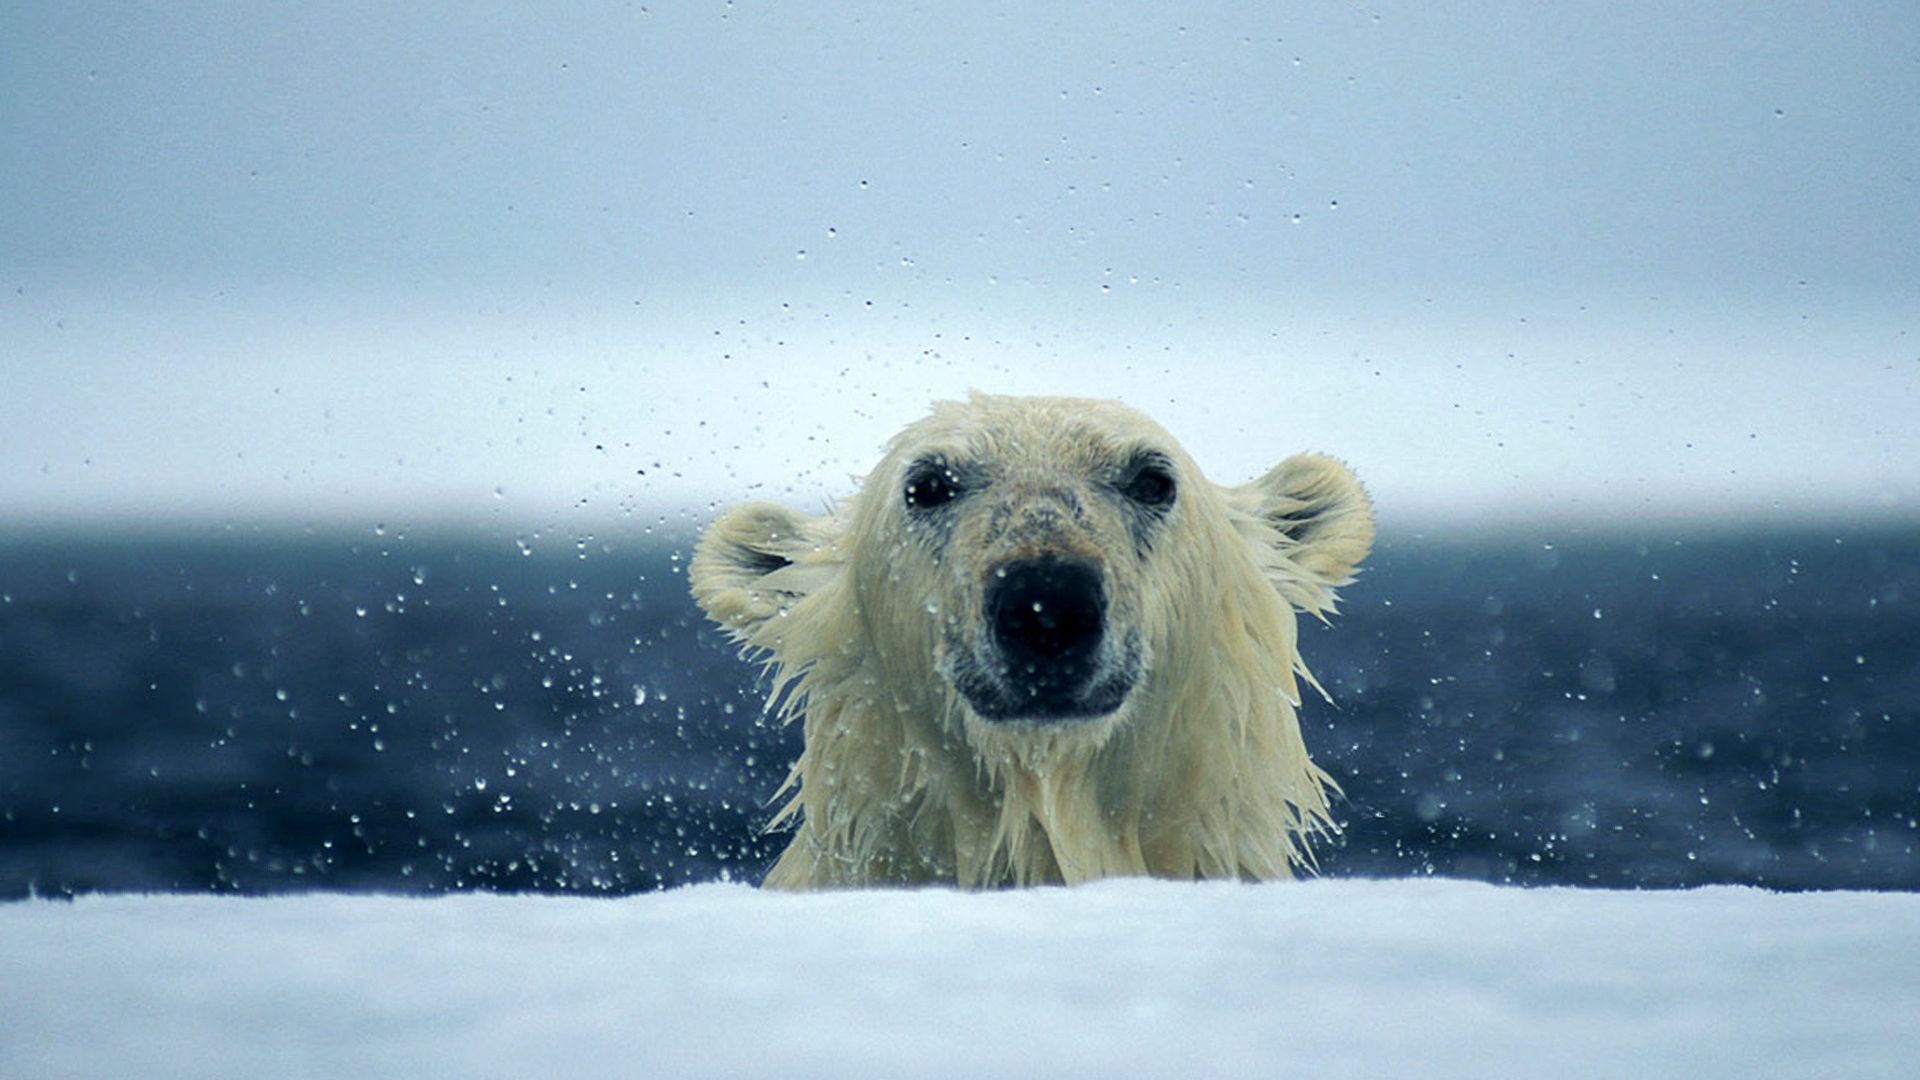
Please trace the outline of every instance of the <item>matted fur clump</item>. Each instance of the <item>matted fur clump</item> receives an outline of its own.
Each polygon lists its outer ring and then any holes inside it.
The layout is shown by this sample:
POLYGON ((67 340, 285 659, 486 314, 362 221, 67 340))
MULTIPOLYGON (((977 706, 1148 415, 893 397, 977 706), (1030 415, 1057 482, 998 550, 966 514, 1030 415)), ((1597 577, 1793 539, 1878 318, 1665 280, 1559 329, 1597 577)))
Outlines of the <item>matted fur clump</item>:
POLYGON ((947 882, 972 887, 1082 881, 1107 876, 1275 879, 1312 864, 1307 840, 1328 828, 1328 778, 1309 758, 1296 717, 1301 681, 1318 688, 1298 653, 1296 611, 1324 617, 1373 542, 1371 504, 1349 469, 1329 457, 1297 454, 1240 488, 1212 485, 1171 437, 1142 414, 1112 401, 979 396, 944 404, 894 438, 857 495, 820 517, 761 502, 729 511, 704 534, 689 570, 694 595, 707 614, 774 669, 777 708, 804 721, 804 749, 782 790, 791 796, 774 821, 798 828, 765 884, 793 888, 947 882))

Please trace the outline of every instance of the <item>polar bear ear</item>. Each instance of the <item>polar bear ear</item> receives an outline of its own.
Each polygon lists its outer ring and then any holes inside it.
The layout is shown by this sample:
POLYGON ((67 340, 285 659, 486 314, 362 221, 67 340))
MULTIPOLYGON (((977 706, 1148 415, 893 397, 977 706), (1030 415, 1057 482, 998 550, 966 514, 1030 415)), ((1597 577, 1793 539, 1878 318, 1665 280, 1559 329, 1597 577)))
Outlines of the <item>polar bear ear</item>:
POLYGON ((688 571, 694 599, 709 617, 729 630, 737 640, 749 641, 766 622, 789 611, 792 606, 836 575, 842 563, 835 549, 836 518, 805 515, 767 502, 740 506, 715 521, 701 537, 688 571))
POLYGON ((1334 605, 1334 588, 1351 582, 1357 565, 1370 553, 1375 531, 1371 502, 1357 478, 1343 463, 1323 455, 1301 454, 1288 458, 1254 482, 1229 491, 1230 502, 1266 529, 1280 559, 1268 566, 1269 577, 1289 601, 1309 612, 1330 611, 1334 605))

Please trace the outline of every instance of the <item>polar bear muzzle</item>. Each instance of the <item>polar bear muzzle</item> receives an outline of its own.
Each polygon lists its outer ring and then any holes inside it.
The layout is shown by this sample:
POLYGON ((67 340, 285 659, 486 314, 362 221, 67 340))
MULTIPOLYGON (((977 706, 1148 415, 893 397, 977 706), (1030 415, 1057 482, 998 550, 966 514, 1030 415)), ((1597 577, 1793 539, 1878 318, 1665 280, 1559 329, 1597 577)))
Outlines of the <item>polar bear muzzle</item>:
POLYGON ((955 651, 949 675, 955 687, 982 720, 1050 723, 1095 718, 1110 714, 1123 703, 1139 677, 1140 657, 1136 634, 1123 634, 1121 642, 1110 642, 1107 588, 1101 569, 1090 560, 1050 554, 1003 563, 987 574, 979 631, 970 643, 955 651))

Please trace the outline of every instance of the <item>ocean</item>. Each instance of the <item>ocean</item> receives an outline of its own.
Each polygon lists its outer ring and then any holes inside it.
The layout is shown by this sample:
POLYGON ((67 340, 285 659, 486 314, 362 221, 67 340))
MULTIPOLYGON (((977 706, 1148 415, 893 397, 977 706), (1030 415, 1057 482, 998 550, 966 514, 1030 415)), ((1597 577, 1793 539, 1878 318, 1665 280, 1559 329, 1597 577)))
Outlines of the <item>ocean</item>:
MULTIPOLYGON (((36 533, 0 540, 0 898, 122 891, 261 893, 320 890, 432 893, 463 889, 616 895, 708 880, 758 880, 785 840, 764 830, 799 734, 764 715, 765 677, 702 619, 685 592, 686 536, 211 530, 36 533)), ((1445 876, 1515 884, 1666 888, 1730 882, 1782 889, 1920 889, 1920 528, 1739 528, 1660 531, 1539 530, 1530 536, 1387 533, 1330 625, 1305 625, 1302 650, 1334 701, 1309 698, 1301 717, 1310 750, 1340 783, 1339 836, 1319 846, 1320 874, 1335 877, 1445 876)))

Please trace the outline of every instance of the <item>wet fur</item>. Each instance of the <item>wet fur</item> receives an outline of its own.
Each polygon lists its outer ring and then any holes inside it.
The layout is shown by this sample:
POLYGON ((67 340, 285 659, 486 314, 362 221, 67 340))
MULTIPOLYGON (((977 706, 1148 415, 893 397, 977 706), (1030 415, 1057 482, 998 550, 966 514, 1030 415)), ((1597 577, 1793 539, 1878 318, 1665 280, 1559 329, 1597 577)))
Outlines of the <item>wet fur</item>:
POLYGON ((1215 487, 1151 420, 1114 402, 980 396, 944 404, 896 437, 858 495, 819 517, 759 503, 729 511, 702 538, 689 573, 700 606, 775 672, 772 709, 804 723, 804 749, 781 791, 788 799, 774 821, 797 831, 765 882, 783 888, 948 882, 974 887, 1088 880, 1109 875, 1274 879, 1312 865, 1309 838, 1328 829, 1329 778, 1309 758, 1296 717, 1302 681, 1318 689, 1297 651, 1297 611, 1324 617, 1370 547, 1374 526, 1365 493, 1341 463, 1299 454, 1242 488, 1215 487), (977 717, 942 674, 947 655, 979 622, 984 569, 995 557, 1058 547, 1101 563, 1113 595, 1110 622, 1133 638, 1146 672, 1120 710, 1075 723, 992 722, 977 717), (908 469, 931 456, 987 464, 977 502, 944 519, 910 514, 900 495, 908 469), (1105 472, 1146 451, 1167 456, 1179 481, 1177 501, 1163 520, 1145 526, 1100 487, 1105 472))

